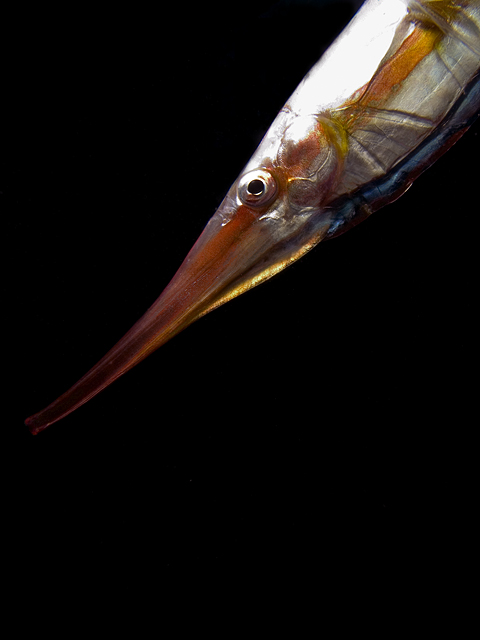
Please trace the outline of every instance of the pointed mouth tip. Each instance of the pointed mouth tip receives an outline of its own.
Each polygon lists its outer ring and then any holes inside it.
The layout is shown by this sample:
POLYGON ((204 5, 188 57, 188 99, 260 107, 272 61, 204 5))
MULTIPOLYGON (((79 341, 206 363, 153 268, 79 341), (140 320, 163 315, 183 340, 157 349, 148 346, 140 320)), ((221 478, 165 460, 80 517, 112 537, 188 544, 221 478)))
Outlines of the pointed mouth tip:
POLYGON ((35 423, 34 416, 31 416, 24 420, 25 427, 26 426, 32 435, 36 435, 42 431, 44 427, 39 427, 35 425, 35 423))
POLYGON ((24 424, 33 436, 36 436, 39 432, 40 434, 41 429, 39 429, 33 424, 33 420, 31 418, 27 418, 24 422, 24 424))

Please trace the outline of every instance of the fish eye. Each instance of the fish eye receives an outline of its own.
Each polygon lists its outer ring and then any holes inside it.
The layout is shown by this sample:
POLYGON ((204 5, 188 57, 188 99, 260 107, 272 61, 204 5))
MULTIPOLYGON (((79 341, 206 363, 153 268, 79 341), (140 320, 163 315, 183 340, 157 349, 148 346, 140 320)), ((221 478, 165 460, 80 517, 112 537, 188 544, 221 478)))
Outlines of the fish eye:
POLYGON ((258 196, 262 195, 265 190, 265 185, 263 181, 257 178, 256 178, 250 182, 247 186, 247 190, 251 195, 258 196))
POLYGON ((277 192, 277 184, 272 174, 265 170, 259 169, 246 173, 240 180, 238 187, 238 196, 242 203, 246 205, 255 207, 264 206, 273 200, 277 192))

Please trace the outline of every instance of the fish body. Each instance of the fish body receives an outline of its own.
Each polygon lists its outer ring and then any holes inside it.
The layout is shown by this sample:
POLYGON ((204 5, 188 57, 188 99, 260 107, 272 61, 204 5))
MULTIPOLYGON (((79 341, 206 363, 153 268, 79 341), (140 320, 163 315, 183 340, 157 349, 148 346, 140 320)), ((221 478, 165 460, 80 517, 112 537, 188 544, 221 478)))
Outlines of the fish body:
POLYGON ((158 300, 114 348, 73 387, 44 410, 26 420, 34 434, 73 411, 198 318, 282 270, 324 239, 338 235, 403 193, 415 178, 464 133, 480 111, 479 69, 480 65, 480 2, 432 0, 367 0, 353 21, 309 73, 285 105, 172 280, 158 300))

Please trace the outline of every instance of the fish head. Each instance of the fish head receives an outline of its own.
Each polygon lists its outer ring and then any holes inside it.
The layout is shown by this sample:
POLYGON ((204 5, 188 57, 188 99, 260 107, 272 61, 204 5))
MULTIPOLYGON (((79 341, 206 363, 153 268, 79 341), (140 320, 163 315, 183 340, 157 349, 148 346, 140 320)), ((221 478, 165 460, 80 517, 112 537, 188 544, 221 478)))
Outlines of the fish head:
POLYGON ((341 129, 330 118, 316 114, 302 115, 294 114, 287 107, 282 110, 251 159, 236 180, 190 252, 171 283, 177 294, 188 291, 188 297, 192 305, 188 317, 194 320, 271 277, 302 256, 326 236, 331 223, 331 208, 327 205, 340 176, 346 151, 345 137, 341 129))

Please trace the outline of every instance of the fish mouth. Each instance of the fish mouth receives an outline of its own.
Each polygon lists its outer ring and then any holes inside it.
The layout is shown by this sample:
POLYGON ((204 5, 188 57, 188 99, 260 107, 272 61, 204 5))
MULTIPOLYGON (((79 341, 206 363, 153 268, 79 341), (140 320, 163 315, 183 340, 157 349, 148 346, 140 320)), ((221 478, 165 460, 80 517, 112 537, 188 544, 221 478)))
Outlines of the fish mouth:
POLYGON ((286 223, 285 217, 276 215, 277 209, 259 211, 234 201, 231 190, 192 248, 173 278, 160 296, 142 317, 109 352, 68 391, 43 410, 29 417, 25 422, 32 434, 36 434, 78 408, 192 323, 214 309, 271 277, 297 259, 321 240, 328 230, 328 224, 308 226, 305 220, 293 219, 286 223))

